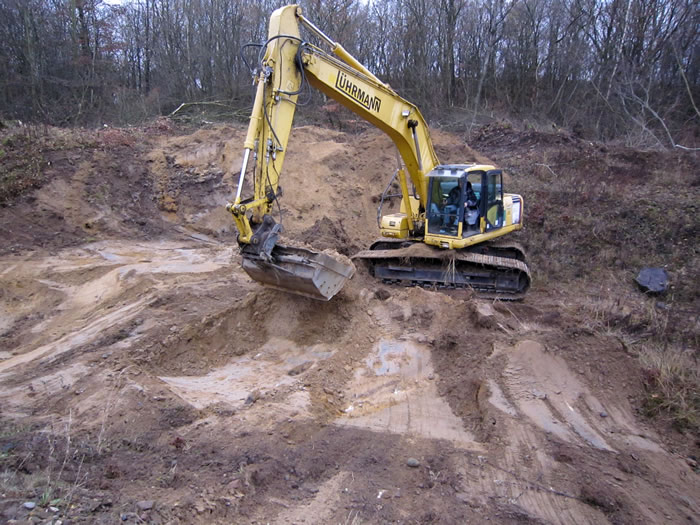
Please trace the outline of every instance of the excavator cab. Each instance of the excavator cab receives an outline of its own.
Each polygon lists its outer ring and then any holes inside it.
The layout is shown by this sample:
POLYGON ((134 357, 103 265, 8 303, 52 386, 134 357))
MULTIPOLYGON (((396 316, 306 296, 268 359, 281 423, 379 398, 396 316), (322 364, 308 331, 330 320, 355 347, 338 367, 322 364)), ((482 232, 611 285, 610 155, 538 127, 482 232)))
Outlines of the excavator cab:
POLYGON ((504 198, 501 170, 492 169, 488 166, 474 165, 450 165, 437 167, 428 174, 427 234, 431 235, 464 238, 498 229, 505 225, 504 198))

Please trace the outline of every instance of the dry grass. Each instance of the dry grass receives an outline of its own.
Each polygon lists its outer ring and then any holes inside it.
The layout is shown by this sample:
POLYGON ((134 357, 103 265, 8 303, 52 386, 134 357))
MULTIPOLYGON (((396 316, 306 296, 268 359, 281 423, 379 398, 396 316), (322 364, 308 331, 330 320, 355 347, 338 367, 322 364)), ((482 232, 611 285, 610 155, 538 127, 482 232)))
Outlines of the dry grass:
POLYGON ((644 383, 648 393, 645 404, 645 409, 650 416, 663 415, 671 418, 674 425, 680 429, 700 430, 700 364, 697 357, 692 351, 672 346, 663 348, 653 345, 643 345, 640 354, 640 361, 642 365, 644 374, 644 383))
POLYGON ((454 284, 456 281, 456 258, 453 256, 446 260, 443 273, 445 282, 454 284))
POLYGON ((585 313, 571 311, 589 330, 619 338, 631 353, 639 356, 648 395, 645 405, 648 414, 669 416, 677 426, 700 431, 698 352, 700 345, 700 293, 697 284, 700 279, 700 260, 696 254, 700 236, 697 220, 700 185, 697 157, 683 153, 637 151, 619 146, 598 144, 555 135, 533 134, 524 137, 511 134, 508 130, 496 130, 498 143, 510 140, 515 143, 501 161, 513 176, 512 190, 523 194, 526 204, 524 240, 536 288, 556 289, 563 285, 569 293, 579 297, 572 309, 582 309, 585 313), (671 287, 665 296, 653 298, 641 293, 634 282, 637 273, 645 266, 665 267, 671 276, 671 287))
POLYGON ((69 411, 67 418, 59 422, 51 420, 46 428, 40 431, 35 427, 10 427, 4 432, 0 432, 0 439, 12 446, 0 455, 0 492, 3 497, 20 501, 32 501, 40 507, 57 506, 64 515, 69 513, 76 498, 83 489, 88 477, 86 462, 95 455, 94 446, 86 441, 75 441, 74 435, 72 411, 69 411))
POLYGON ((592 332, 605 334, 620 340, 630 354, 638 356, 642 372, 642 381, 647 393, 643 407, 647 415, 668 418, 674 426, 680 430, 700 431, 700 366, 697 342, 697 324, 692 321, 697 318, 684 312, 674 313, 679 305, 672 303, 663 303, 665 308, 660 308, 658 299, 631 294, 623 296, 601 294, 584 302, 583 309, 587 315, 580 316, 592 332))
POLYGON ((18 124, 4 129, 0 133, 0 206, 10 202, 15 198, 44 184, 47 179, 46 171, 50 164, 50 153, 55 151, 96 147, 98 135, 88 130, 61 129, 47 126, 18 124))
POLYGON ((513 182, 508 189, 523 194, 526 204, 523 237, 537 285, 548 286, 558 282, 582 279, 597 281, 602 273, 612 270, 625 278, 628 288, 639 269, 646 266, 665 266, 674 278, 672 291, 678 301, 698 301, 697 280, 700 276, 700 266, 695 256, 695 249, 700 241, 700 230, 695 219, 699 211, 700 185, 696 179, 697 160, 689 155, 639 152, 614 147, 575 142, 561 147, 535 149, 511 159, 515 166, 506 166, 513 175, 513 182))

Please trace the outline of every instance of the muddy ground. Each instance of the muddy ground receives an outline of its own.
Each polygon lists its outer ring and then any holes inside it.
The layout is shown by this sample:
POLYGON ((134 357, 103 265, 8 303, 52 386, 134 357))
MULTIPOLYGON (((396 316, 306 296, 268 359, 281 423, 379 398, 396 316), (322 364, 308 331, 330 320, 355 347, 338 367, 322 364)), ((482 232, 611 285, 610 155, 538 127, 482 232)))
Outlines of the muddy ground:
MULTIPOLYGON (((11 523, 592 523, 700 523, 697 428, 691 414, 661 410, 660 375, 643 357, 657 346, 698 360, 698 162, 694 156, 593 144, 562 133, 522 132, 505 125, 489 125, 470 138, 471 150, 462 134, 434 131, 435 148, 442 162, 490 161, 508 170, 507 190, 524 194, 526 230, 517 236, 528 248, 535 281, 527 299, 518 303, 483 301, 469 294, 384 286, 361 270, 329 304, 261 288, 240 269, 233 222, 225 211, 241 160, 242 127, 215 125, 193 131, 161 120, 146 128, 92 132, 51 129, 15 130, 5 136, 0 224, 0 521, 11 523), (631 279, 643 264, 667 265, 675 287, 664 297, 641 295, 631 279)), ((390 141, 372 128, 348 134, 313 126, 295 128, 283 178, 282 220, 287 238, 350 255, 376 239, 376 204, 394 169, 395 157, 390 141)))

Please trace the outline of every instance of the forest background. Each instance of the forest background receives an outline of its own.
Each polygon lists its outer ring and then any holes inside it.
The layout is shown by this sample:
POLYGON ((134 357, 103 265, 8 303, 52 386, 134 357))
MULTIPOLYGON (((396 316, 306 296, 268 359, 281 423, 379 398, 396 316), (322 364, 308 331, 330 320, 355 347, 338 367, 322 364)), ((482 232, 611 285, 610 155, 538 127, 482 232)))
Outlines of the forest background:
MULTIPOLYGON (((579 136, 599 140, 617 140, 638 147, 695 148, 700 140, 700 38, 700 11, 694 0, 317 0, 299 0, 307 17, 402 95, 419 106, 433 124, 465 130, 490 118, 510 118, 526 125, 564 127, 579 136)), ((63 125, 129 125, 172 112, 185 102, 222 118, 245 118, 252 102, 252 75, 240 53, 243 44, 265 42, 270 13, 285 2, 269 0, 4 0, 0 1, 0 118, 63 125)), ((310 105, 318 116, 326 103, 320 93, 309 93, 310 105)), ((258 53, 249 47, 246 58, 254 64, 258 53)))

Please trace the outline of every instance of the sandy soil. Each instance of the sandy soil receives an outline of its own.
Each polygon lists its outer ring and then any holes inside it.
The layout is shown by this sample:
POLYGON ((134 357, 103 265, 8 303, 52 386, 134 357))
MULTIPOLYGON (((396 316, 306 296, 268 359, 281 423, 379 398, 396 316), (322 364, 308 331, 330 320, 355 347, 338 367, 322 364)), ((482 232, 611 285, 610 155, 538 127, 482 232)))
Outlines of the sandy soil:
MULTIPOLYGON (((700 523, 700 482, 693 458, 698 445, 693 435, 676 433, 640 415, 644 390, 639 362, 613 332, 591 330, 581 317, 581 295, 564 284, 536 285, 523 303, 503 304, 474 299, 468 292, 446 294, 420 289, 386 287, 360 270, 332 302, 324 303, 261 288, 241 271, 232 221, 223 208, 234 187, 243 128, 219 126, 183 133, 163 124, 150 129, 115 132, 99 138, 95 147, 63 151, 47 169, 45 183, 0 210, 4 238, 0 265, 0 520, 9 523, 415 523, 700 523)), ((396 166, 390 141, 373 130, 355 136, 310 126, 295 129, 288 156, 282 219, 288 238, 349 256, 375 239, 377 199, 396 166)), ((435 131, 436 148, 443 162, 490 161, 468 148, 459 136, 435 131)), ((625 282, 624 293, 638 293, 625 282)))

